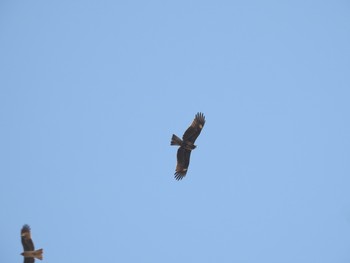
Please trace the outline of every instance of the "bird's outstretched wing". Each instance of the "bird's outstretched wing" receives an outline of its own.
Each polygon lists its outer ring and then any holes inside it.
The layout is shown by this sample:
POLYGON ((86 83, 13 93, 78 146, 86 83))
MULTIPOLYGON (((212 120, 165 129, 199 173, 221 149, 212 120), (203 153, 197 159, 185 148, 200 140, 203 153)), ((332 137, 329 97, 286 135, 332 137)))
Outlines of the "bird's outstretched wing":
POLYGON ((188 141, 192 143, 194 143, 197 138, 201 132, 202 128, 204 127, 205 121, 205 117, 203 113, 197 113, 195 116, 195 118, 190 126, 185 132, 183 136, 183 141, 188 141))
POLYGON ((35 262, 35 258, 33 257, 24 257, 24 263, 34 263, 35 262))
POLYGON ((21 230, 21 239, 24 251, 35 251, 33 242, 31 238, 31 234, 29 225, 24 225, 21 230))
POLYGON ((177 164, 176 168, 175 177, 176 180, 180 180, 184 178, 182 177, 185 177, 187 172, 190 160, 191 151, 184 148, 185 147, 180 147, 177 152, 177 164))

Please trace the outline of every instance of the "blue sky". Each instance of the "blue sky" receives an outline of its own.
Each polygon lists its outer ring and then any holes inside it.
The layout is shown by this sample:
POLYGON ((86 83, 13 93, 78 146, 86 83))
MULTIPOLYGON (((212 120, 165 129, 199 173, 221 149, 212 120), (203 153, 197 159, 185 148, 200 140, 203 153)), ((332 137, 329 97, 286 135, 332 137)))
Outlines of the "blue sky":
POLYGON ((140 262, 147 263, 168 262, 231 262, 291 262, 350 262, 350 228, 350 120, 350 5, 345 1, 308 1, 175 1, 2 1, 0 5, 0 161, 0 205, 2 212, 0 244, 3 262, 21 262, 20 228, 26 223, 32 227, 32 235, 37 248, 44 247, 44 262, 140 262), (198 140, 186 178, 178 182, 173 177, 176 164, 176 148, 169 145, 172 133, 182 136, 197 112, 204 112, 207 122, 198 140))

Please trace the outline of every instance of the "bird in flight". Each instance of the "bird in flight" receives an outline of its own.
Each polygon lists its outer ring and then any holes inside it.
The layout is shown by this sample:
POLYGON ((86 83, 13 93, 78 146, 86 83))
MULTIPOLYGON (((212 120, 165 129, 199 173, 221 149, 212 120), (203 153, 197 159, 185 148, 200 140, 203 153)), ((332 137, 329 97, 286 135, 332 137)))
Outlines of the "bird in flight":
POLYGON ((190 160, 191 151, 197 147, 194 144, 195 140, 196 140, 205 124, 205 117, 203 113, 197 113, 192 123, 188 128, 183 135, 182 140, 174 134, 172 136, 171 145, 176 145, 180 146, 177 152, 177 162, 175 175, 175 179, 178 180, 184 179, 182 178, 186 176, 190 160))
POLYGON ((43 249, 41 249, 35 250, 33 242, 31 238, 31 230, 29 226, 29 225, 26 224, 22 227, 21 232, 21 240, 23 247, 24 252, 20 254, 23 256, 24 256, 24 263, 34 263, 35 259, 36 258, 42 260, 43 258, 43 249))

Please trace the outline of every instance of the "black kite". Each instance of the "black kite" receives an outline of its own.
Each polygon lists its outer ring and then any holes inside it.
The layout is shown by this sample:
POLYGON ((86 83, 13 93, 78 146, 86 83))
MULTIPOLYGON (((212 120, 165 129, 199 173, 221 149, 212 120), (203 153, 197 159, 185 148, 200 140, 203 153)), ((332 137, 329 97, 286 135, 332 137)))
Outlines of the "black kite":
POLYGON ((180 146, 177 152, 177 163, 175 175, 175 179, 178 180, 184 179, 182 178, 186 176, 190 160, 191 151, 196 148, 195 141, 201 132, 201 131, 204 126, 205 122, 205 118, 203 113, 196 113, 195 118, 190 126, 183 135, 182 140, 174 134, 172 136, 171 145, 178 145, 180 146))

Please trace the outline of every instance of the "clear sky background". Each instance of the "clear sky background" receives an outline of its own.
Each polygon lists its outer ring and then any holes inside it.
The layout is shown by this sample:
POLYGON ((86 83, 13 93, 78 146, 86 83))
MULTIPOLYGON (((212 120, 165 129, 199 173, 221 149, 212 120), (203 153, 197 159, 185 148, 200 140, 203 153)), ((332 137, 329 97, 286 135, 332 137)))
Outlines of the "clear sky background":
POLYGON ((271 263, 350 262, 350 4, 346 1, 56 1, 3 1, 0 5, 0 196, 1 222, 0 227, 1 263, 23 262, 19 231, 24 223, 31 225, 35 248, 45 248, 44 263, 68 262, 209 263, 271 263), (182 136, 197 112, 204 112, 207 122, 196 143, 198 147, 192 154, 188 174, 181 182, 174 179, 177 148, 169 146, 172 133, 182 136))

